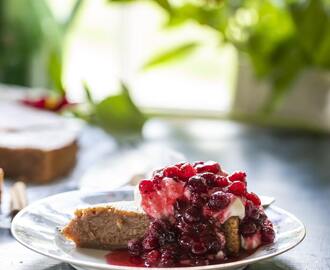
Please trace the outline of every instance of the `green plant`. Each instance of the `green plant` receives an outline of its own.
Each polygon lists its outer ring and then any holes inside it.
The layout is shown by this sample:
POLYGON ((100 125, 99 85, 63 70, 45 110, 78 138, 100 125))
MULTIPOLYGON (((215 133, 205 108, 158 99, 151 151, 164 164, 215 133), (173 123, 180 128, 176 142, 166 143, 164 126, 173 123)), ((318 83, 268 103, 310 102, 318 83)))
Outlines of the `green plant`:
MULTIPOLYGON (((165 28, 179 27, 188 22, 195 22, 196 26, 211 28, 217 36, 221 44, 229 43, 235 46, 239 52, 244 53, 248 58, 258 78, 270 81, 272 88, 272 93, 264 108, 264 112, 272 112, 290 89, 290 86, 304 69, 312 68, 330 70, 330 1, 326 0, 199 0, 174 1, 164 0, 148 0, 155 3, 167 13, 168 17, 165 28)), ((163 64, 194 51, 200 44, 190 42, 168 50, 163 54, 154 56, 145 66, 149 68, 163 64)), ((111 2, 130 3, 136 2, 131 0, 111 0, 111 2)))
POLYGON ((63 92, 64 88, 62 84, 62 63, 63 45, 67 34, 74 20, 83 1, 81 0, 76 0, 70 14, 65 22, 58 22, 49 7, 46 0, 0 0, 0 81, 4 83, 21 85, 26 86, 40 86, 53 88, 63 92))
POLYGON ((139 134, 141 131, 146 118, 141 112, 131 99, 128 88, 124 83, 121 83, 121 88, 119 93, 115 95, 109 96, 100 101, 96 101, 92 96, 89 86, 85 82, 84 87, 88 104, 82 104, 70 110, 73 114, 73 115, 84 120, 89 123, 100 127, 118 138, 128 134, 139 134))

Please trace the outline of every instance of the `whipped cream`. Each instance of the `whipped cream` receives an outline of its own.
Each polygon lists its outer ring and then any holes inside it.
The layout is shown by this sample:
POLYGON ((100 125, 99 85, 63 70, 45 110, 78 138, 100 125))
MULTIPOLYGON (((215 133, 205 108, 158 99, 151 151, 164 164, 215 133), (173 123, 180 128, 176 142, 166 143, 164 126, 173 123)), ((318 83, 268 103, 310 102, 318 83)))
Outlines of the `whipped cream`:
POLYGON ((245 207, 243 202, 241 198, 234 195, 232 195, 230 204, 224 209, 214 213, 213 214, 212 216, 217 219, 218 219, 221 224, 225 223, 230 217, 234 217, 235 216, 242 220, 245 216, 245 207))

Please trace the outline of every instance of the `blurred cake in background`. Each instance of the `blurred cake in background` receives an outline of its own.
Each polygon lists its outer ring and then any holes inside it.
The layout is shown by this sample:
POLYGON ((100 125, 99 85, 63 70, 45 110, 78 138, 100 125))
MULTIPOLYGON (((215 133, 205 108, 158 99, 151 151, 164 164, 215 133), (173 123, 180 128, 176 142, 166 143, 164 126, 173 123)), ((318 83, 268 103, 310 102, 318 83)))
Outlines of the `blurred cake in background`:
POLYGON ((77 141, 77 125, 69 120, 54 113, 36 109, 23 105, 15 98, 11 99, 1 98, 0 92, 0 168, 3 168, 8 178, 17 179, 29 182, 45 183, 67 174, 72 170, 75 165, 78 148, 77 141))

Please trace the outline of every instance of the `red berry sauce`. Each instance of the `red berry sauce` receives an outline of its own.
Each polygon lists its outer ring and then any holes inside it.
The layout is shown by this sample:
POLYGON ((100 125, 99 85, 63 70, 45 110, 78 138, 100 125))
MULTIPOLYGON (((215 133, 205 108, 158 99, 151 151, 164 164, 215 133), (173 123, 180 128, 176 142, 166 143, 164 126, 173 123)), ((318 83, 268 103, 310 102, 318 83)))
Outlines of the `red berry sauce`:
MULTIPOLYGON (((127 249, 122 249, 120 250, 116 250, 109 252, 106 256, 106 260, 108 264, 112 265, 134 267, 147 267, 142 259, 138 257, 132 257, 127 249)), ((211 264, 211 265, 239 261, 246 258, 251 255, 256 251, 254 250, 242 250, 239 255, 232 258, 228 258, 225 260, 213 260, 208 263, 211 264)), ((183 267, 190 266, 190 265, 176 263, 174 267, 183 267)), ((202 265, 203 261, 199 261, 197 260, 194 262, 198 263, 194 266, 202 265)))

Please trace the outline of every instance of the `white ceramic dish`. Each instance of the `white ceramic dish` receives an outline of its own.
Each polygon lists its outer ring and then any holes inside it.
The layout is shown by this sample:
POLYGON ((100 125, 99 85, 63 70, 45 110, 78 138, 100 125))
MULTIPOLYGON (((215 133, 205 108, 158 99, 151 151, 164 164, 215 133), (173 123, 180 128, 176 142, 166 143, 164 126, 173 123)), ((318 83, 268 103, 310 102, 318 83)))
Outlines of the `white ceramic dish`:
MULTIPOLYGON (((65 262, 69 263, 79 270, 98 270, 102 269, 115 270, 122 270, 133 269, 136 267, 128 267, 112 265, 107 264, 105 259, 106 251, 76 248, 72 242, 68 241, 61 235, 60 230, 69 220, 73 215, 75 209, 81 207, 86 207, 97 204, 123 200, 133 200, 133 192, 128 190, 126 191, 90 192, 75 191, 58 194, 33 203, 21 211, 13 220, 11 231, 16 240, 28 248, 43 255, 65 262)), ((301 221, 287 211, 274 206, 271 206, 266 209, 266 213, 272 221, 277 231, 277 235, 275 243, 271 245, 261 247, 252 255, 242 260, 234 262, 200 267, 171 268, 171 270, 189 270, 198 269, 202 270, 225 269, 237 270, 242 269, 249 264, 276 256, 291 249, 300 243, 305 238, 305 228, 301 221)), ((164 268, 149 268, 161 270, 164 268)))

